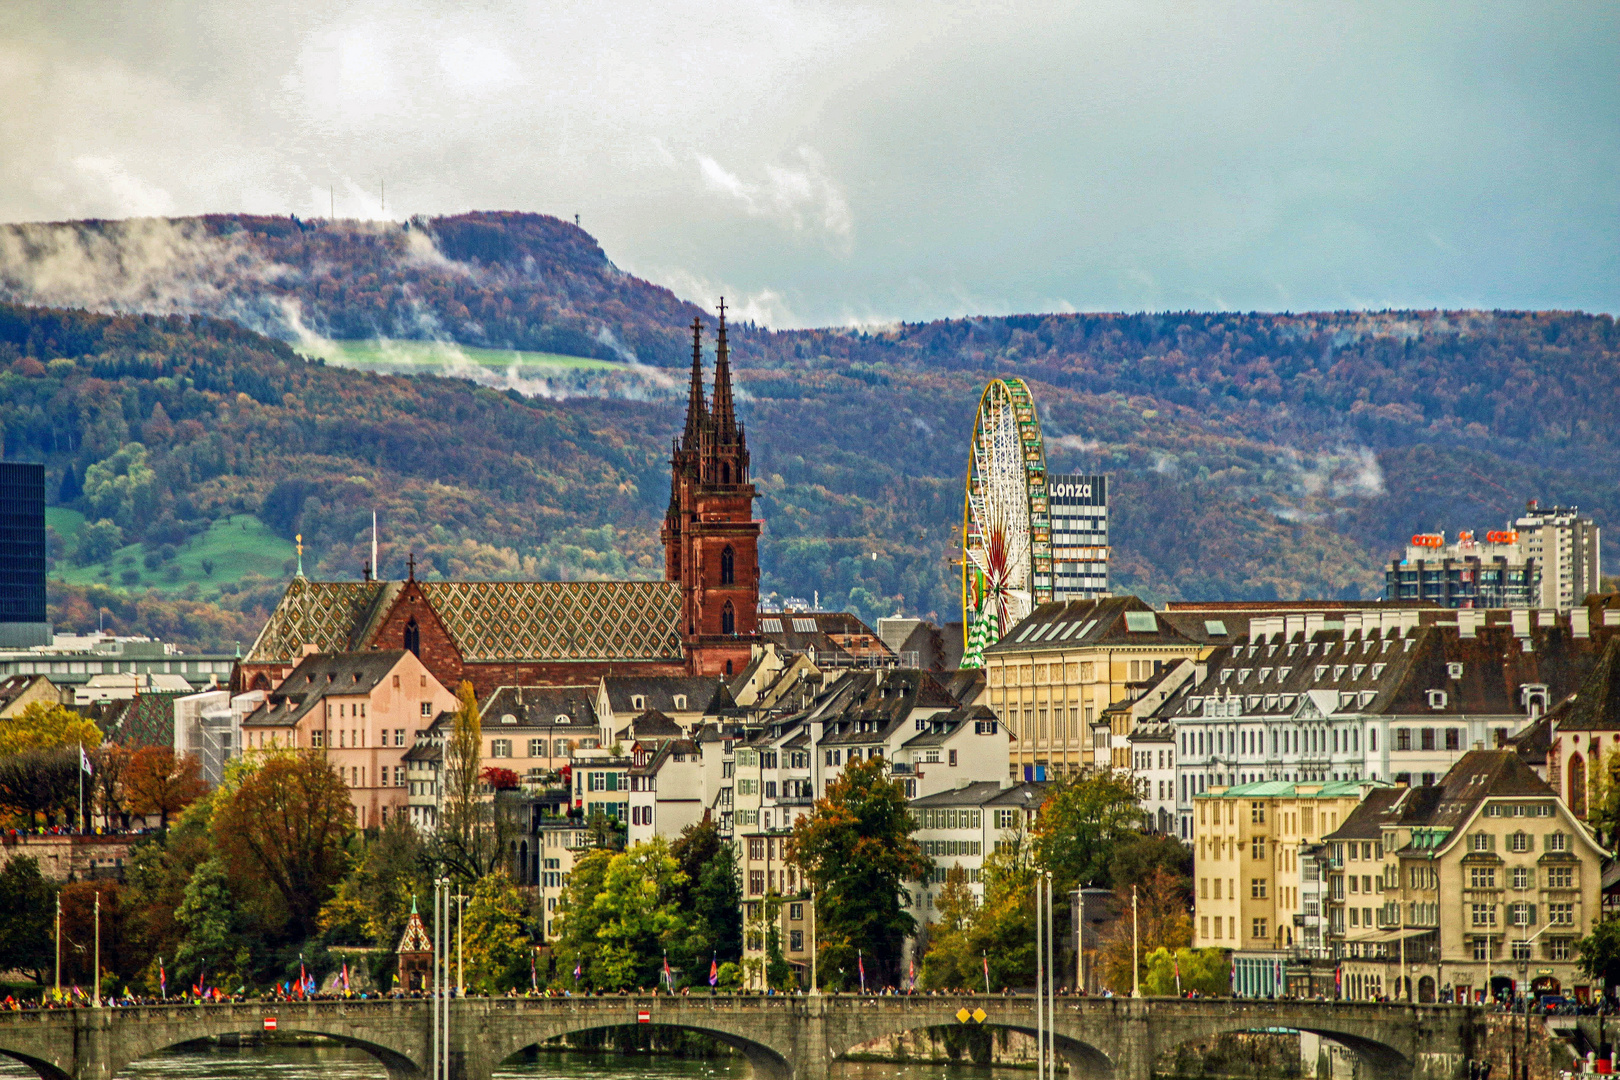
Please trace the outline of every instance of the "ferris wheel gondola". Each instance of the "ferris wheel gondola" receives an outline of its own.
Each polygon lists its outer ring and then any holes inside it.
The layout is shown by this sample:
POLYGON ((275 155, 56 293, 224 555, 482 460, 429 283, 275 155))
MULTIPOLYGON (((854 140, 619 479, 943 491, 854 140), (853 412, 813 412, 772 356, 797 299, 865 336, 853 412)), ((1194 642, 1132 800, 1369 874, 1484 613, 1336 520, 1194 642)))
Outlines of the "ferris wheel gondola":
POLYGON ((965 645, 962 667, 983 667, 983 652, 1036 607, 1052 598, 1051 534, 1044 447, 1033 398, 1022 379, 994 379, 983 392, 975 420, 964 506, 962 584, 965 645))

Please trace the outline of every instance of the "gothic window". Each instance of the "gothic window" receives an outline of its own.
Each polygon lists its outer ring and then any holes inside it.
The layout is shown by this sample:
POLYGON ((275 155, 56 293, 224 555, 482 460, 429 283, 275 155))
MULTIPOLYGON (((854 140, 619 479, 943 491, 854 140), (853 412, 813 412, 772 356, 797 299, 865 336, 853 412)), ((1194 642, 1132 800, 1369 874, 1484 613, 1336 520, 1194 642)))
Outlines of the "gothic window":
POLYGON ((271 688, 270 682, 266 675, 261 672, 254 677, 251 688, 253 690, 269 691, 271 688))
POLYGON ((1575 754, 1571 758, 1568 768, 1568 778, 1567 801, 1571 811, 1576 817, 1585 818, 1587 813, 1587 786, 1585 762, 1580 754, 1575 754))
POLYGON ((721 617, 721 632, 728 635, 736 633, 735 622, 735 612, 732 604, 728 601, 722 610, 721 617))
POLYGON ((420 630, 416 620, 413 616, 408 622, 404 630, 403 643, 405 649, 419 656, 420 652, 420 630))
POLYGON ((735 584, 735 558, 733 548, 728 545, 722 550, 720 558, 720 584, 725 585, 735 584))
POLYGON ((731 482, 731 465, 727 462, 721 463, 721 483, 729 485, 731 482))

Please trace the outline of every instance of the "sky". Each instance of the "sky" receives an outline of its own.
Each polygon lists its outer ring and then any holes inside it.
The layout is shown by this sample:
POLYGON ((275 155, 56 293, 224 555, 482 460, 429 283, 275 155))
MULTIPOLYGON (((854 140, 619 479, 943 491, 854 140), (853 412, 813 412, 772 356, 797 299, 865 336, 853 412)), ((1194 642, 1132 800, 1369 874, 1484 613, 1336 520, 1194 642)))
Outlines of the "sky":
POLYGON ((386 218, 499 209, 576 215, 616 264, 710 308, 721 293, 742 315, 781 328, 1044 311, 1455 307, 1620 309, 1620 6, 1612 3, 1043 3, 892 3, 672 0, 649 3, 230 0, 71 4, 8 0, 0 24, 0 221, 235 212, 386 218))

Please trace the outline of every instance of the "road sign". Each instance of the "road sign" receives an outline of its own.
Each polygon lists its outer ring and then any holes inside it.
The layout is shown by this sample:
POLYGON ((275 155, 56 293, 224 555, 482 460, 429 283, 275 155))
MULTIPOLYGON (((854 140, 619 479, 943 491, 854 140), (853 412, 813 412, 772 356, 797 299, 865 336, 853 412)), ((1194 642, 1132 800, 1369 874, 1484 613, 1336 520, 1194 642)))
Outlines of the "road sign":
POLYGON ((263 1029, 266 1031, 277 1031, 277 1017, 265 1017, 263 1020, 263 1029))
POLYGON ((651 1023, 651 1015, 649 1010, 640 1010, 637 1015, 638 1023, 651 1023))
POLYGON ((976 1008, 972 1015, 973 1019, 979 1024, 983 1024, 988 1014, 981 1008, 976 1008))
POLYGON ((955 1015, 959 1022, 965 1023, 973 1016, 965 1007, 959 1009, 955 1015))

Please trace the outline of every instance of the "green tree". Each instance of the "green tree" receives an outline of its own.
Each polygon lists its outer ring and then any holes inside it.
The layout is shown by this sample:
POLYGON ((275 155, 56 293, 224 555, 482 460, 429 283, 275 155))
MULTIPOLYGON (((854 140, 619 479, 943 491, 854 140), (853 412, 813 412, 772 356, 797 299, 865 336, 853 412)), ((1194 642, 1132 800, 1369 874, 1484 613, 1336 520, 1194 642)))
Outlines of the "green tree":
POLYGON ((1594 979, 1601 979, 1605 986, 1613 986, 1620 982, 1620 920, 1609 919, 1596 923, 1589 935, 1577 941, 1576 946, 1579 955, 1578 964, 1583 973, 1594 979))
POLYGON ((41 874, 36 858, 18 855, 0 866, 0 970, 21 971, 43 986, 54 965, 54 913, 58 888, 41 874))
POLYGON ((175 974, 191 980, 206 972, 221 986, 243 979, 249 969, 251 957, 239 923, 236 901, 224 863, 216 857, 199 864, 185 888, 183 898, 173 917, 184 933, 175 955, 175 974))
POLYGON ((468 987, 490 994, 519 986, 528 987, 534 947, 531 929, 534 919, 530 901, 507 873, 497 871, 479 880, 473 887, 466 911, 464 929, 468 987))
POLYGON ((927 927, 927 951, 923 958, 920 982, 926 989, 959 989, 973 987, 982 989, 982 969, 980 956, 974 952, 971 938, 978 910, 964 870, 958 863, 949 869, 938 902, 939 919, 927 927))
POLYGON ((578 857, 560 898, 554 923, 556 938, 554 953, 557 964, 553 978, 553 986, 560 989, 596 989, 602 986, 597 980, 598 960, 604 948, 600 933, 607 920, 607 912, 594 903, 603 889, 609 865, 615 856, 612 852, 598 849, 578 857), (581 973, 577 979, 574 973, 577 969, 581 973))
POLYGON ((464 680, 457 690, 458 703, 443 748, 444 792, 440 825, 433 835, 433 860, 444 864, 455 878, 475 882, 496 870, 508 857, 514 825, 499 797, 486 798, 481 781, 482 742, 480 708, 472 685, 464 680))
POLYGON ((1207 997, 1230 995, 1230 956, 1226 950, 1213 948, 1199 949, 1158 947, 1145 957, 1141 991, 1147 996, 1168 996, 1195 991, 1207 997), (1179 969, 1179 992, 1177 981, 1179 969))
POLYGON ((733 845, 720 836, 717 825, 708 818, 688 826, 669 847, 685 879, 675 892, 675 905, 687 915, 686 932, 679 951, 671 949, 675 962, 694 972, 701 968, 706 973, 710 963, 741 960, 743 925, 741 880, 733 845))
POLYGON ((91 512, 99 518, 111 519, 121 528, 139 527, 155 517, 159 490, 157 475, 148 463, 146 449, 140 442, 128 442, 109 457, 87 468, 83 485, 84 497, 91 512))
POLYGON ((414 897, 426 897, 432 889, 426 848, 419 834, 402 815, 397 815, 370 841, 363 841, 357 864, 322 909, 319 922, 330 944, 368 945, 391 950, 399 941, 414 897))
POLYGON ((81 566, 107 561, 123 544, 123 532, 116 523, 109 519, 103 518, 96 521, 85 523, 79 531, 73 553, 73 560, 81 566))
POLYGON ((0 810, 24 816, 29 827, 36 825, 41 815, 47 824, 79 819, 77 799, 82 775, 77 748, 51 749, 28 749, 0 757, 0 810))
POLYGON ((1110 865, 1119 844, 1133 841, 1146 822, 1130 777, 1112 772, 1095 772, 1058 781, 1039 811, 1034 837, 1036 856, 1041 866, 1053 872, 1059 896, 1078 886, 1105 887, 1111 884, 1110 865))
POLYGON ((656 837, 613 856, 606 869, 602 887, 593 903, 602 920, 596 934, 602 945, 594 968, 595 986, 606 989, 655 986, 660 978, 664 955, 672 946, 678 947, 684 934, 684 916, 674 903, 675 891, 685 884, 685 878, 664 839, 656 837))
POLYGON ((915 930, 915 919, 903 909, 899 896, 907 884, 921 879, 932 868, 912 834, 918 826, 907 805, 902 784, 888 778, 882 760, 869 760, 847 766, 808 815, 797 820, 793 833, 794 856, 815 889, 820 973, 842 972, 845 985, 854 980, 858 955, 864 959, 869 986, 898 984, 901 943, 915 930))
POLYGON ((1611 750, 1590 770, 1590 792, 1587 822, 1603 836, 1608 839, 1612 848, 1620 834, 1620 751, 1611 750))

